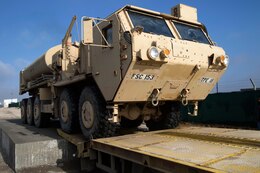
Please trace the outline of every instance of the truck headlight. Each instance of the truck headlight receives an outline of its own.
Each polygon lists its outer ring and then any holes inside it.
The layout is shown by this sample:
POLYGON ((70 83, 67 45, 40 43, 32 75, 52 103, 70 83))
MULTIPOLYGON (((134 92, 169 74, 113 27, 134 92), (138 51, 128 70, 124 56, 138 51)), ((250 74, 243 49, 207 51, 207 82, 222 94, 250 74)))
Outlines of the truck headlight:
POLYGON ((147 52, 149 58, 153 60, 156 60, 159 56, 159 52, 158 48, 157 48, 154 46, 153 46, 149 48, 147 52))
POLYGON ((227 67, 229 63, 229 58, 226 54, 225 56, 223 55, 219 56, 216 60, 216 63, 219 63, 223 66, 227 67))
POLYGON ((229 64, 229 58, 226 54, 224 61, 223 60, 223 65, 227 67, 229 64))

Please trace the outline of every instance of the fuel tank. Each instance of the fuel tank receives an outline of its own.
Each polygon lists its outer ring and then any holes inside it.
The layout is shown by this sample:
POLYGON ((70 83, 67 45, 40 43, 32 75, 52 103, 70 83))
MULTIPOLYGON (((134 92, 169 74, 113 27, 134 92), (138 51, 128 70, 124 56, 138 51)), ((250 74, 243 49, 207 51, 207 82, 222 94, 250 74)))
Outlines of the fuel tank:
POLYGON ((51 74, 53 69, 52 68, 52 63, 56 61, 58 57, 59 56, 56 56, 62 48, 62 46, 60 45, 58 45, 51 48, 45 53, 34 61, 33 63, 23 70, 23 79, 27 82, 35 79, 39 77, 43 74, 51 74))

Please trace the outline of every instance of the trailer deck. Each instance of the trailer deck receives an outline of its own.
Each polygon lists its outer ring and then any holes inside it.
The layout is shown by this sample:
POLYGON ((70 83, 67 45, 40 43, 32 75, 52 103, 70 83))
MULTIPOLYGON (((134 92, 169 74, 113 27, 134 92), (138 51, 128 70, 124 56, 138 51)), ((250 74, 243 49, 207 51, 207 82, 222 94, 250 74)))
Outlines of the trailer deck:
POLYGON ((242 172, 260 172, 260 132, 252 130, 231 129, 221 128, 195 127, 180 127, 182 128, 150 132, 137 132, 139 133, 108 138, 96 139, 89 142, 91 150, 97 151, 97 166, 102 169, 106 170, 110 172, 115 172, 116 164, 115 166, 116 158, 128 161, 163 172, 242 172), (105 153, 110 156, 111 162, 108 167, 102 164, 102 153, 105 153))

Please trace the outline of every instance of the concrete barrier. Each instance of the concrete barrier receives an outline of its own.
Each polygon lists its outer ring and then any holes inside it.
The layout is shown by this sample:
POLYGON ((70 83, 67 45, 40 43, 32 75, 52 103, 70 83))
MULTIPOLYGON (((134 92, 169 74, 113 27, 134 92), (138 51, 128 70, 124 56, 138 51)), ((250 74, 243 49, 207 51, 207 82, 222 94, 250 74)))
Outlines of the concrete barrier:
POLYGON ((71 144, 62 138, 57 135, 55 128, 39 129, 26 125, 21 124, 19 120, 12 119, 4 122, 0 122, 0 137, 1 141, 0 145, 3 157, 6 162, 13 170, 17 171, 28 168, 47 165, 57 166, 64 165, 64 163, 77 160, 73 157, 76 152, 76 148, 71 144))

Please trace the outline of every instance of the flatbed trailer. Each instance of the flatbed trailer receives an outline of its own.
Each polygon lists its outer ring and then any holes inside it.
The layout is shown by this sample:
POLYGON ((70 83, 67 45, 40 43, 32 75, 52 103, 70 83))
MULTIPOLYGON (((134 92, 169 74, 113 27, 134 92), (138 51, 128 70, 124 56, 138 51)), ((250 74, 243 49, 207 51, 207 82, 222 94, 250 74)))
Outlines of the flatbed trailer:
POLYGON ((82 136, 67 134, 60 130, 57 131, 61 136, 77 146, 78 150, 77 157, 87 159, 86 166, 90 163, 94 163, 96 167, 107 172, 171 172, 184 173, 189 172, 193 173, 202 172, 234 172, 238 173, 251 172, 253 173, 260 172, 260 131, 235 129, 188 126, 181 126, 181 128, 149 132, 141 132, 109 138, 94 139, 90 141, 86 141, 82 136))

